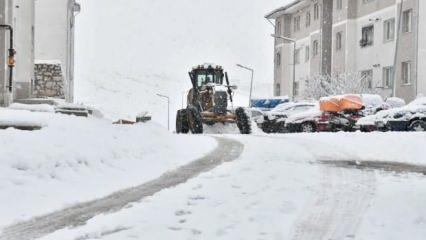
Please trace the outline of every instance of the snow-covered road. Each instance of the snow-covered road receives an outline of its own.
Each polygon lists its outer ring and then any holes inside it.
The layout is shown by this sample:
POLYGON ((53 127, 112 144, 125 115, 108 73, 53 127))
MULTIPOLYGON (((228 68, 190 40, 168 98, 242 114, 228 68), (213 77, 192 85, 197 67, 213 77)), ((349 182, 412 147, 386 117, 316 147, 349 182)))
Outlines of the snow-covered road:
POLYGON ((228 136, 244 144, 244 151, 236 161, 226 163, 173 188, 163 190, 139 202, 130 205, 118 212, 96 216, 88 221, 84 226, 63 229, 42 238, 43 240, 66 239, 72 240, 93 239, 115 240, 130 239, 252 239, 336 240, 355 239, 361 240, 402 239, 423 239, 426 234, 426 209, 422 206, 426 199, 426 176, 416 173, 399 173, 336 165, 338 159, 346 161, 350 159, 357 162, 372 160, 379 161, 392 160, 426 165, 421 153, 424 135, 378 134, 369 135, 359 134, 315 135, 256 136, 228 136), (393 143, 393 136, 398 138, 400 144, 409 139, 419 141, 409 146, 403 145, 395 145, 384 154, 371 157, 376 148, 380 148, 380 144, 393 143), (351 147, 343 147, 350 142, 362 145, 362 149, 350 151, 351 147), (407 153, 396 156, 395 152, 408 150, 418 150, 417 154, 407 153), (336 138, 341 141, 333 144, 327 138, 336 138), (379 140, 383 141, 368 148, 371 142, 379 140), (322 164, 328 160, 332 164, 322 164))
POLYGON ((24 239, 69 240, 177 239, 188 240, 222 239, 321 240, 344 240, 348 239, 367 240, 398 240, 402 239, 423 240, 426 235, 426 209, 423 205, 426 200, 426 178, 423 173, 426 165, 424 150, 426 135, 422 133, 334 133, 328 134, 263 135, 244 136, 236 135, 221 136, 217 150, 195 162, 181 168, 152 182, 92 202, 80 204, 31 221, 16 224, 3 230, 0 240, 24 239))
POLYGON ((36 239, 48 234, 67 227, 73 227, 86 224, 87 220, 99 215, 118 211, 130 204, 141 200, 158 192, 175 186, 183 183, 203 172, 208 171, 223 163, 234 160, 239 157, 244 148, 242 144, 234 140, 223 138, 216 138, 218 142, 217 148, 205 156, 189 164, 167 173, 158 178, 142 185, 120 191, 103 198, 88 202, 79 204, 41 217, 37 217, 8 227, 3 230, 0 236, 0 240, 27 240, 36 239))

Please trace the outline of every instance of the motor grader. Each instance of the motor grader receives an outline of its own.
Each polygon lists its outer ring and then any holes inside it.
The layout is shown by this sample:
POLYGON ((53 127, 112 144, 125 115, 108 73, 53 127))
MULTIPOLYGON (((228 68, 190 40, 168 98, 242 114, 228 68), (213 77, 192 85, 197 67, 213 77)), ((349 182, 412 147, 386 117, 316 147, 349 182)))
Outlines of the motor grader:
POLYGON ((251 121, 245 109, 241 107, 233 109, 233 94, 237 87, 230 85, 228 75, 221 66, 211 64, 197 65, 189 73, 189 77, 193 86, 188 93, 187 98, 187 107, 177 111, 176 122, 176 132, 180 134, 185 134, 190 132, 194 134, 202 134, 204 130, 204 124, 208 125, 221 124, 225 125, 232 124, 236 124, 241 134, 251 134, 251 121), (231 106, 228 106, 230 102, 231 106))

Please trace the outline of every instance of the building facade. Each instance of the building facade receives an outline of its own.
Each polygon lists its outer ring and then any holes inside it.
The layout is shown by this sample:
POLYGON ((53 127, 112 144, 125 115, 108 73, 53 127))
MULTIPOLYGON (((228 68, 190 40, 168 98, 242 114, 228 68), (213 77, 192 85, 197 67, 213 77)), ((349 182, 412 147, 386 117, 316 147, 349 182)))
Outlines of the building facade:
POLYGON ((425 80, 420 74, 426 75, 421 70, 421 54, 425 54, 420 37, 426 37, 426 21, 421 21, 419 12, 425 8, 420 0, 297 0, 268 14, 266 18, 275 20, 276 30, 275 34, 296 40, 296 51, 293 51, 292 44, 280 39, 275 40, 275 78, 274 83, 275 95, 286 95, 298 97, 303 93, 305 80, 310 77, 318 75, 357 74, 369 80, 368 87, 373 89, 384 97, 397 96, 411 102, 419 93, 426 93, 425 80), (293 81, 293 61, 295 65, 295 76, 293 81))
POLYGON ((75 17, 80 11, 80 5, 74 0, 36 0, 35 8, 36 14, 35 27, 36 25, 35 46, 36 74, 35 95, 40 96, 46 95, 52 97, 64 97, 67 101, 72 102, 74 98, 74 45, 75 23, 75 17), (56 71, 62 71, 62 76, 56 75, 56 71), (58 70, 58 65, 62 69, 58 70), (61 81, 63 84, 59 84, 61 81))

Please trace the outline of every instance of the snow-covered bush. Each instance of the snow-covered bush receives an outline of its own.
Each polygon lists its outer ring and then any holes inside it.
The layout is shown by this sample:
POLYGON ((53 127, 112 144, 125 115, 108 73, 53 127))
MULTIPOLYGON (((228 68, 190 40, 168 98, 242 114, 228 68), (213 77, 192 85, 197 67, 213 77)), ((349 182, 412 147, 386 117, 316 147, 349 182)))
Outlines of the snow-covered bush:
POLYGON ((373 86, 370 78, 363 76, 359 73, 343 73, 338 75, 333 76, 327 75, 318 75, 306 78, 304 81, 305 85, 304 91, 302 92, 302 96, 306 99, 319 99, 322 97, 335 95, 352 94, 372 94, 377 93, 373 86))

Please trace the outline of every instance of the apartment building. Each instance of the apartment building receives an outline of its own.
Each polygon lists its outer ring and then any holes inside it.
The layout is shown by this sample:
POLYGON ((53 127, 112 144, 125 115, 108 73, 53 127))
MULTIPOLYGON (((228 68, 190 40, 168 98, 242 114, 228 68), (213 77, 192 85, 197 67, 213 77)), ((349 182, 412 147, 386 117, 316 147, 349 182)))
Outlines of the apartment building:
POLYGON ((0 25, 12 26, 14 43, 12 47, 16 50, 15 63, 13 70, 12 87, 9 83, 8 55, 10 35, 10 30, 0 27, 0 106, 6 106, 16 100, 34 97, 52 97, 65 98, 68 102, 73 102, 74 84, 74 28, 75 16, 80 10, 80 5, 73 0, 1 0, 0 5, 0 25))
POLYGON ((267 19, 275 21, 275 34, 288 38, 294 39, 296 44, 295 51, 292 44, 281 39, 275 39, 275 72, 274 87, 275 95, 286 95, 300 97, 304 90, 305 79, 316 75, 359 74, 370 82, 368 86, 376 91, 384 97, 397 96, 411 102, 419 93, 426 93, 426 71, 419 66, 426 66, 421 56, 426 55, 426 45, 422 39, 426 37, 426 23, 419 12, 425 10, 426 4, 419 0, 297 0, 266 15, 267 19), (293 71, 293 61, 295 65, 295 71, 293 71))
POLYGON ((35 8, 36 14, 35 24, 36 28, 35 43, 36 75, 35 87, 37 88, 35 94, 37 96, 63 97, 69 102, 74 101, 74 46, 75 24, 75 17, 80 11, 80 5, 74 0, 36 0, 35 8), (47 76, 54 76, 47 82, 43 79, 47 76))
POLYGON ((0 33, 0 84, 1 88, 0 93, 0 105, 8 105, 13 99, 30 97, 31 93, 31 83, 34 77, 34 1, 22 0, 7 0, 3 1, 0 1, 0 24, 12 26, 14 43, 12 47, 16 50, 15 62, 15 66, 13 69, 13 77, 12 86, 9 86, 9 72, 10 70, 7 66, 7 58, 9 49, 11 46, 9 44, 11 35, 11 31, 3 28, 0 33))

